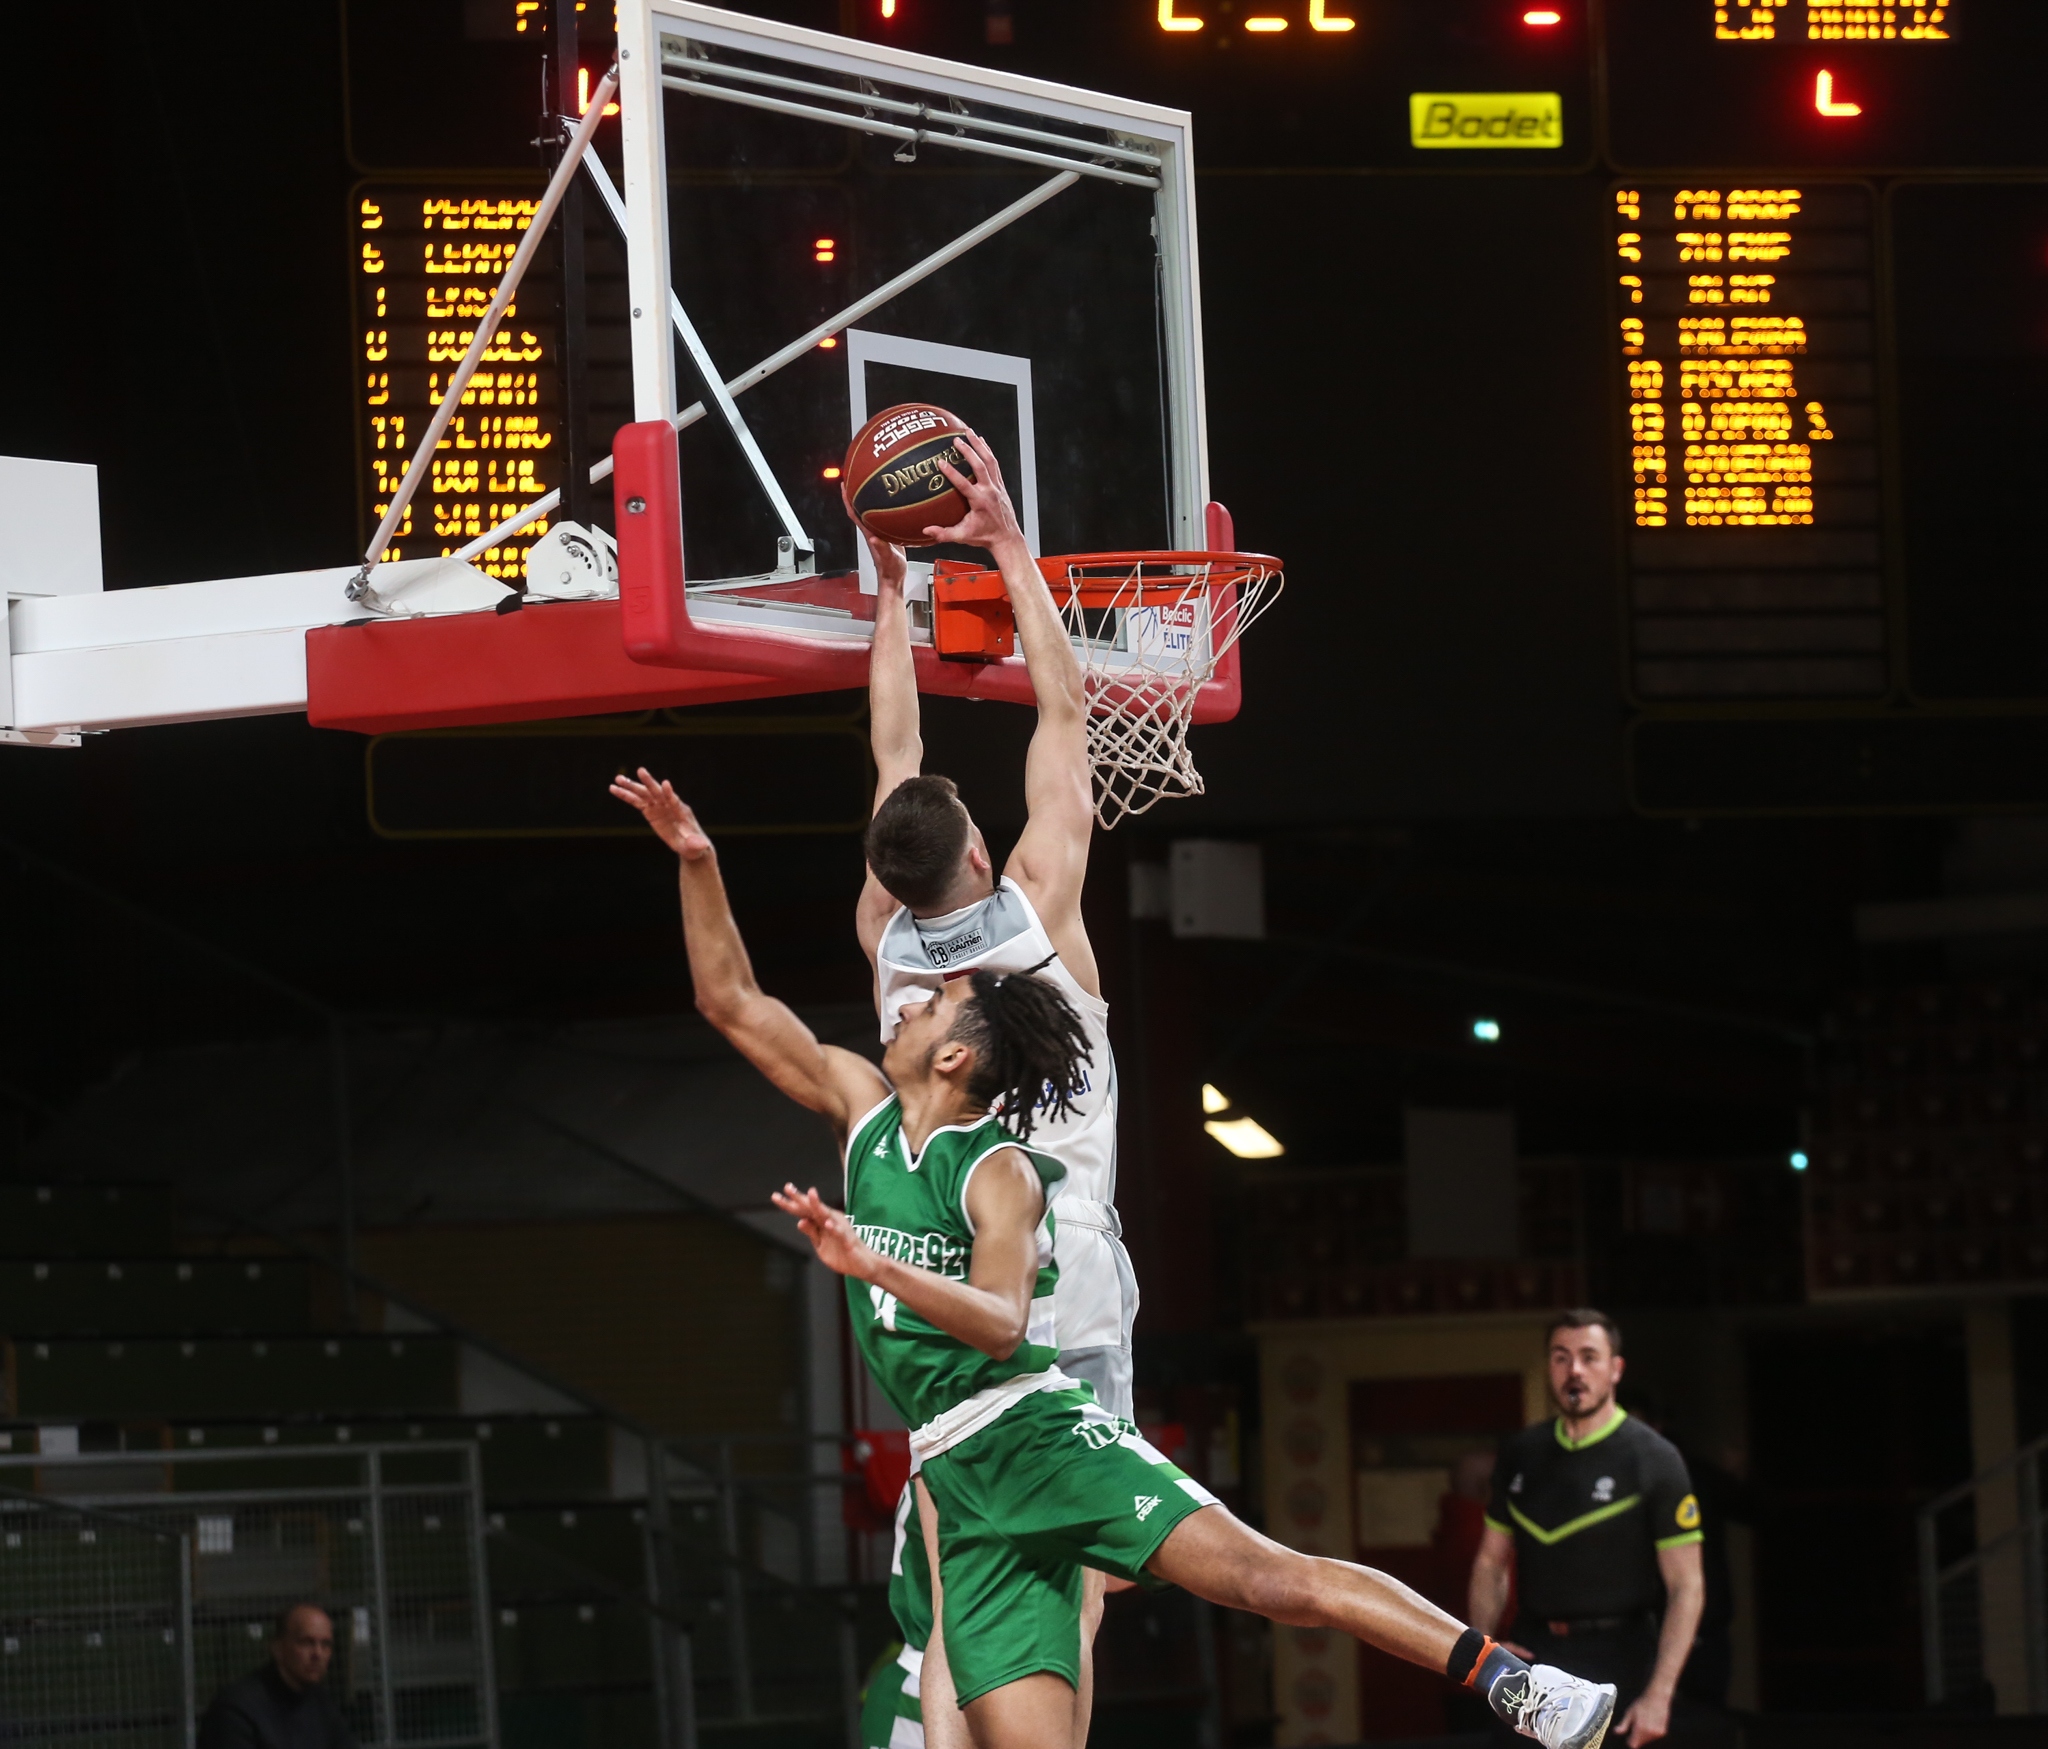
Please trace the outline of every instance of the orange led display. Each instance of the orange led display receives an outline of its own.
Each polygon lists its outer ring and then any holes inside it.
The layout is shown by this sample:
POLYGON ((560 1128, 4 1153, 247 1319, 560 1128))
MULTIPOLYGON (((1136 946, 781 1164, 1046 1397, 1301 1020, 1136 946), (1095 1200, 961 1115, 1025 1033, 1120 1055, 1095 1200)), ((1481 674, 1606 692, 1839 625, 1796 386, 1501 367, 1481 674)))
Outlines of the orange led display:
MULTIPOLYGON (((1636 528, 1749 529, 1811 527, 1822 512, 1823 491, 1815 473, 1814 445, 1836 439, 1827 404, 1839 382, 1868 399, 1868 368, 1847 374, 1837 361, 1815 362, 1817 313, 1797 307, 1810 296, 1829 312, 1827 348, 1831 355, 1851 335, 1847 325, 1833 318, 1845 308, 1868 308, 1868 278, 1845 285, 1835 273, 1821 280, 1803 271, 1801 221, 1813 202, 1808 190, 1776 187, 1678 188, 1662 195, 1634 188, 1616 191, 1614 244, 1621 347, 1628 375, 1629 483, 1636 528), (1770 229, 1735 229, 1733 219, 1776 221, 1770 229), (1737 264, 1770 263, 1772 271, 1731 271, 1737 264), (1810 373, 1828 388, 1825 398, 1805 379, 1810 373)), ((1830 269, 1868 243, 1831 236, 1823 249, 1830 269)), ((1852 332, 1869 348, 1867 321, 1852 332)))
POLYGON ((1825 69, 1816 74, 1814 104, 1816 112, 1826 117, 1852 117, 1862 114, 1861 104, 1837 98, 1833 74, 1825 69))
MULTIPOLYGON (((358 197, 354 217, 362 240, 356 271, 363 410, 360 427, 365 511, 372 523, 382 516, 451 375, 472 341, 504 269, 539 205, 535 198, 491 193, 445 194, 386 188, 358 197)), ((530 280, 505 314, 433 458, 430 473, 386 555, 393 559, 448 554, 556 485, 558 441, 551 411, 554 380, 552 322, 525 313, 535 288, 530 280)), ((510 580, 522 577, 526 550, 550 525, 544 518, 475 561, 488 574, 510 580)))
POLYGON ((1607 255, 1616 341, 1615 482, 1625 514, 1632 687, 1644 700, 1869 697, 1885 687, 1884 522, 1879 496, 1872 194, 1855 182, 1735 183, 1617 187, 1607 255))
POLYGON ((1714 37, 1726 41, 1763 42, 1788 40, 1928 43, 1949 41, 1949 0, 1713 0, 1714 37))
MULTIPOLYGON (((1859 304, 1857 292, 1801 274, 1799 220, 1811 200, 1797 188, 1678 188, 1665 197, 1669 220, 1660 224, 1656 197, 1632 188, 1616 192, 1616 255, 1639 269, 1616 276, 1623 309, 1620 337, 1628 378, 1629 484, 1634 525, 1640 529, 1750 530, 1812 528, 1825 507, 1814 459, 1815 445, 1836 439, 1826 403, 1801 376, 1811 371, 1827 384, 1847 383, 1868 399, 1868 370, 1846 371, 1834 359, 1814 364, 1815 332, 1805 311, 1779 306, 1811 294, 1833 312, 1859 304), (1700 220, 1759 215, 1794 224, 1759 232, 1698 228, 1700 220), (1700 265, 1762 259, 1784 272, 1694 271, 1700 265)), ((1850 252, 1832 237, 1825 251, 1834 266, 1850 252)), ((1830 323, 1829 354, 1848 336, 1830 323)))
MULTIPOLYGON (((1335 9, 1341 0, 1306 0, 1304 19, 1312 36, 1330 35, 1343 36, 1356 30, 1358 20, 1348 12, 1335 9)), ((1211 20, 1199 13, 1185 9, 1192 0, 1157 0, 1156 13, 1158 29, 1171 34, 1196 33, 1206 28, 1211 20)), ((1253 35, 1277 35, 1289 30, 1293 21, 1287 14, 1275 12, 1249 14, 1240 21, 1242 30, 1253 35)), ((1219 8, 1218 25, 1227 25, 1228 4, 1219 8)))

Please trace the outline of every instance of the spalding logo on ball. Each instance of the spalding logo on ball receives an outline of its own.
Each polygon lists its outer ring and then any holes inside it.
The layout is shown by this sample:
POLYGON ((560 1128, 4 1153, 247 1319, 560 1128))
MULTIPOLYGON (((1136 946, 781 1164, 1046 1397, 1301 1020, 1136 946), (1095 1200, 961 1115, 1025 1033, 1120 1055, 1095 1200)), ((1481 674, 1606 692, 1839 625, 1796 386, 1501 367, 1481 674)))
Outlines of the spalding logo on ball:
POLYGON ((969 428, 953 414, 930 404, 908 403, 885 409, 866 422, 850 443, 842 475, 841 492, 850 514, 875 537, 904 546, 933 545, 927 527, 950 527, 966 517, 967 503, 939 466, 941 460, 972 481, 975 477, 970 460, 954 439, 969 428))

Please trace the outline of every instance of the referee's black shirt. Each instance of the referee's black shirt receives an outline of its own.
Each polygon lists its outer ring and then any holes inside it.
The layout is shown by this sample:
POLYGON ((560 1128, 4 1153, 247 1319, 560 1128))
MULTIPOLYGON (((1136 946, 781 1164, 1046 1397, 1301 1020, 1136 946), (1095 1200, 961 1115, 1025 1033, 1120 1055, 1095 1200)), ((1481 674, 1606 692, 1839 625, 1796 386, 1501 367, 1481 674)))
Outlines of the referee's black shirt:
POLYGON ((1533 1620, 1578 1622, 1635 1616, 1662 1608, 1665 1594, 1656 1551, 1702 1541, 1700 1512, 1683 1459, 1675 1447, 1655 1431, 1618 1410, 1614 1420, 1577 1443, 1567 1439, 1562 1419, 1525 1428, 1506 1443, 1496 1467, 1486 1522, 1514 1538, 1520 1612, 1533 1620))

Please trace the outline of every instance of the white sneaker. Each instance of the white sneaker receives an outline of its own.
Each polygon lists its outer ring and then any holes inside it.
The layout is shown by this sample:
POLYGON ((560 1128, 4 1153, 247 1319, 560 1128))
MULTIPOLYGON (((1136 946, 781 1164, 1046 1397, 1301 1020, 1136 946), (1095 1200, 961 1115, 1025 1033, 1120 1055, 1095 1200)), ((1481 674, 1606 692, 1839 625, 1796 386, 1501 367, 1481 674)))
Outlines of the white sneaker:
POLYGON ((1491 1698, 1520 1734, 1536 1740, 1545 1749, 1600 1749, 1616 1705, 1617 1690, 1614 1684, 1594 1684, 1550 1665, 1533 1665, 1525 1677, 1515 1673, 1499 1678, 1491 1698))

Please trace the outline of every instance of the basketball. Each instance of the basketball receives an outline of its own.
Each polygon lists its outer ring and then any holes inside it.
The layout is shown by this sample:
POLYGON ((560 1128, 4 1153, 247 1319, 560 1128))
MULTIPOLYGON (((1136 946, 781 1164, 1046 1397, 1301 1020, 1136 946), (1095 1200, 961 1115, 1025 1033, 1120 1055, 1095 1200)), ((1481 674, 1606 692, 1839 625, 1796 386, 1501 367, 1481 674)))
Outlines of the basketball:
POLYGON ((933 544, 924 531, 931 526, 950 526, 964 518, 968 505, 938 465, 942 460, 970 479, 975 478, 968 458, 954 440, 968 427, 953 414, 930 404, 908 403, 887 408, 867 421, 849 445, 840 486, 848 511, 871 535, 906 547, 933 544))

